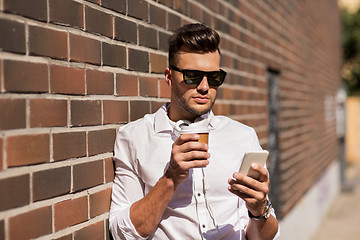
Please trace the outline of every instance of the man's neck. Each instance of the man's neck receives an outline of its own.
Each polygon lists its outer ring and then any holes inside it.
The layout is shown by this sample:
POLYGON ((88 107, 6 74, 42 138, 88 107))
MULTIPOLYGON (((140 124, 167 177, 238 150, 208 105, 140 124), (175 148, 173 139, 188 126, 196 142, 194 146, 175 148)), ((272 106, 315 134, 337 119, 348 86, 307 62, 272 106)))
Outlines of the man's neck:
POLYGON ((190 114, 185 116, 185 115, 176 114, 176 112, 171 111, 171 105, 170 105, 167 112, 168 116, 171 121, 176 122, 180 120, 187 120, 191 122, 194 122, 196 118, 201 117, 197 115, 192 115, 190 114))

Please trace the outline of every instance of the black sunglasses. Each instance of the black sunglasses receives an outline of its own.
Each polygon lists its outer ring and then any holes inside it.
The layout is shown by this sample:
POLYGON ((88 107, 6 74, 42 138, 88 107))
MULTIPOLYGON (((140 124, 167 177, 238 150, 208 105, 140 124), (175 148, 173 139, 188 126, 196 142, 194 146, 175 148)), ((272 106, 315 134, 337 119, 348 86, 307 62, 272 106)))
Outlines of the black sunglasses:
POLYGON ((180 72, 183 74, 183 79, 186 84, 191 85, 196 85, 200 84, 204 77, 204 74, 207 78, 207 79, 209 86, 213 87, 217 87, 223 84, 224 80, 226 76, 226 72, 221 69, 219 70, 221 71, 204 71, 198 70, 180 69, 174 66, 170 65, 170 69, 180 72))

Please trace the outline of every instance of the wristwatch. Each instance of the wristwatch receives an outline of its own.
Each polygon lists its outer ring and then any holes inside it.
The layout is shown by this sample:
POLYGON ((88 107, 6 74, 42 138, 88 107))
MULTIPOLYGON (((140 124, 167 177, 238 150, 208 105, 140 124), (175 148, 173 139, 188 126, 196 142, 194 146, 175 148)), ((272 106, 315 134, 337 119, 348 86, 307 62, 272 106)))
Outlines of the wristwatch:
POLYGON ((265 211, 262 215, 258 216, 253 216, 250 211, 248 211, 248 215, 250 219, 258 220, 270 218, 269 217, 272 211, 272 205, 270 201, 268 199, 267 201, 267 205, 265 209, 265 211))

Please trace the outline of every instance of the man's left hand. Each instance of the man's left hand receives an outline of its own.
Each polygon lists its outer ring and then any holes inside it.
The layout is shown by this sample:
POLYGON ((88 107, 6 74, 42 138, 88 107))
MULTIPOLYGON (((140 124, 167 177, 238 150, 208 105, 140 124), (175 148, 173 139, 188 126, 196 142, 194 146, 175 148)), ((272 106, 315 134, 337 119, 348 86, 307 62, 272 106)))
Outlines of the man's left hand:
POLYGON ((267 199, 266 197, 269 191, 269 182, 270 182, 267 170, 262 166, 258 164, 254 163, 251 166, 254 170, 260 173, 260 177, 258 179, 254 179, 245 175, 236 172, 233 174, 233 178, 228 180, 229 185, 229 191, 243 199, 246 203, 246 206, 253 216, 260 216, 265 212, 265 208, 267 204, 267 199))

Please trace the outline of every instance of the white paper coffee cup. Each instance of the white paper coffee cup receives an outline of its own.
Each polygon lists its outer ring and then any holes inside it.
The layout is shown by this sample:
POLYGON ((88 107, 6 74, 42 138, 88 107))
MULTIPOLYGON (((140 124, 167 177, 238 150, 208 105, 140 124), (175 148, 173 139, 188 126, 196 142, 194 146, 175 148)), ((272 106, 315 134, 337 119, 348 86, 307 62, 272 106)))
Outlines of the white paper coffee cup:
POLYGON ((181 129, 180 134, 197 134, 200 136, 198 142, 202 142, 208 144, 209 132, 209 127, 200 125, 192 124, 188 126, 183 126, 181 129))

